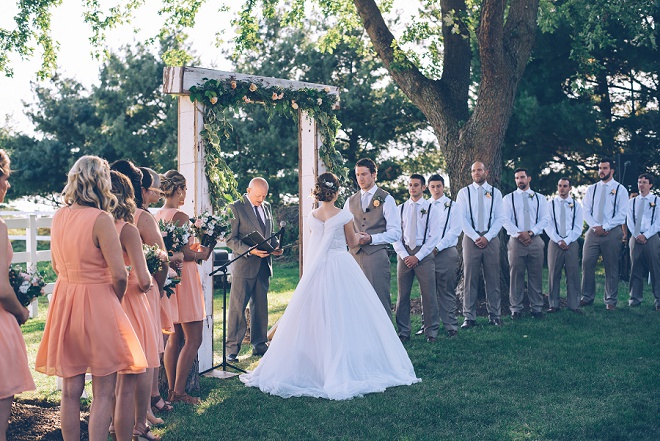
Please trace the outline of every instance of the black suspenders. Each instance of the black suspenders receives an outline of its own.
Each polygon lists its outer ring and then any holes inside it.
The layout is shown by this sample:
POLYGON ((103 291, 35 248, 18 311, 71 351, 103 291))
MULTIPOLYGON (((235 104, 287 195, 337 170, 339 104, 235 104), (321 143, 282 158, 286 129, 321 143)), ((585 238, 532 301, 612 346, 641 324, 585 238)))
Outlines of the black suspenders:
MULTIPOLYGON (((651 225, 653 225, 657 203, 657 196, 654 196, 654 202, 653 209, 651 217, 651 225)), ((636 224, 636 212, 635 208, 636 200, 638 198, 633 198, 632 212, 633 220, 633 224, 636 224)))
MULTIPOLYGON (((473 212, 471 202, 470 186, 466 187, 468 195, 469 203, 470 215, 472 228, 476 231, 476 229, 474 223, 473 212)), ((491 205, 489 213, 488 227, 486 231, 490 230, 491 225, 493 208, 494 204, 494 192, 495 188, 493 186, 493 190, 491 192, 491 205)), ((482 186, 482 190, 486 191, 484 190, 482 186)))
MULTIPOLYGON (((617 200, 619 192, 619 188, 621 187, 621 184, 618 184, 616 189, 613 207, 613 213, 612 218, 614 218, 616 214, 617 206, 617 200)), ((597 184, 594 184, 594 189, 592 197, 591 210, 591 215, 593 218, 593 212, 597 187, 597 184)))
MULTIPOLYGON (((427 216, 424 232, 423 241, 422 245, 424 245, 426 241, 429 223, 430 214, 431 208, 433 204, 429 204, 429 207, 426 214, 427 216)), ((401 222, 403 225, 403 212, 405 203, 401 205, 400 214, 401 218, 401 222)), ((402 236, 402 241, 406 246, 405 242, 405 240, 403 237, 403 233, 402 236)), ((412 247, 413 248, 417 247, 415 243, 415 246, 412 247)))
MULTIPOLYGON (((555 206, 555 200, 553 199, 552 201, 553 217, 555 228, 557 235, 563 239, 564 239, 569 236, 568 235, 563 237, 560 235, 557 224, 555 206)), ((571 228, 571 232, 574 228, 576 213, 575 200, 574 199, 573 214, 571 228)))
MULTIPOLYGON (((518 223, 516 210, 515 205, 515 192, 514 192, 512 193, 511 194, 511 198, 514 216, 514 219, 516 227, 518 227, 518 223)), ((538 193, 535 193, 537 203, 537 207, 536 218, 535 224, 538 224, 539 214, 540 201, 539 200, 538 193)), ((523 197, 528 197, 527 194, 523 192, 523 197)))

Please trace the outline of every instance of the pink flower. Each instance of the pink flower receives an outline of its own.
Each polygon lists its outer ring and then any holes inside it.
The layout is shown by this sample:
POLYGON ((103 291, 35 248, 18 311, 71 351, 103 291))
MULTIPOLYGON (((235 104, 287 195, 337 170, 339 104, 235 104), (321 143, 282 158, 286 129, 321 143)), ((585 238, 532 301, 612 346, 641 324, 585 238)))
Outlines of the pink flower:
POLYGON ((232 89, 236 89, 237 85, 236 81, 232 81, 231 80, 230 85, 232 89))
POLYGON ((277 100, 278 98, 278 94, 274 92, 272 95, 272 100, 277 100))
POLYGON ((167 237, 167 232, 163 231, 161 231, 161 236, 163 237, 167 237))
POLYGON ((293 100, 292 99, 291 104, 292 108, 294 109, 298 109, 299 107, 299 105, 293 100))
POLYGON ((253 83, 251 83, 249 87, 249 89, 251 92, 255 92, 257 89, 257 85, 253 83))
POLYGON ((195 219, 194 226, 197 228, 201 228, 203 224, 202 220, 201 219, 197 219, 196 221, 195 219))
POLYGON ((211 98, 210 99, 210 103, 213 105, 217 103, 218 99, 217 97, 213 97, 211 98))

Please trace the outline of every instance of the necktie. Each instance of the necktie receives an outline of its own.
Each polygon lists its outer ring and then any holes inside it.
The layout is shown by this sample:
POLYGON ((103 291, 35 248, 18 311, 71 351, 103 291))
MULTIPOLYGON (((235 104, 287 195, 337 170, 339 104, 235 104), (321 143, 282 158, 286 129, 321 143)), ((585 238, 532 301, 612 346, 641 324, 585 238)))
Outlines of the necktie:
POLYGON ((642 198, 640 197, 638 201, 639 208, 638 206, 637 209, 635 225, 635 237, 640 235, 641 233, 641 227, 642 219, 644 214, 646 203, 646 198, 642 198))
POLYGON ((598 205, 598 209, 596 221, 600 224, 602 225, 604 218, 604 211, 605 207, 607 186, 602 184, 602 188, 600 193, 600 197, 598 205))
POLYGON ((484 200, 485 196, 485 192, 484 187, 478 186, 477 190, 478 196, 478 206, 477 213, 478 213, 477 217, 478 221, 477 222, 478 232, 484 232, 485 228, 484 227, 485 201, 484 200))
POLYGON ((524 223, 523 230, 525 231, 529 231, 531 227, 530 212, 529 198, 529 194, 525 192, 522 193, 523 200, 523 204, 524 214, 523 212, 524 219, 524 223))
POLYGON ((254 206, 255 213, 260 227, 262 231, 261 231, 265 236, 266 232, 266 227, 264 222, 259 212, 259 208, 258 206, 254 206))
POLYGON ((365 213, 367 210, 370 202, 369 198, 370 194, 368 192, 364 192, 362 196, 361 197, 361 203, 362 209, 365 213))
POLYGON ((561 200, 560 203, 561 208, 560 211, 560 236, 563 238, 567 237, 566 236, 566 204, 569 202, 561 200))
POLYGON ((407 233, 406 236, 406 244, 411 248, 415 248, 417 241, 417 203, 412 203, 409 210, 406 228, 407 233))

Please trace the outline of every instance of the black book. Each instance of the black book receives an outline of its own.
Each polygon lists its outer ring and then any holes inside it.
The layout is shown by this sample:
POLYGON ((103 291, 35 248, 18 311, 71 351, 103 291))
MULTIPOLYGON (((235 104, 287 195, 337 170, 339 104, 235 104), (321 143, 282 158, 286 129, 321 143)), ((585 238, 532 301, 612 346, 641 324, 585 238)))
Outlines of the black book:
POLYGON ((260 244, 257 248, 258 249, 263 251, 272 252, 276 249, 268 242, 264 242, 265 240, 261 233, 257 231, 253 231, 241 239, 244 243, 250 246, 254 246, 260 244))

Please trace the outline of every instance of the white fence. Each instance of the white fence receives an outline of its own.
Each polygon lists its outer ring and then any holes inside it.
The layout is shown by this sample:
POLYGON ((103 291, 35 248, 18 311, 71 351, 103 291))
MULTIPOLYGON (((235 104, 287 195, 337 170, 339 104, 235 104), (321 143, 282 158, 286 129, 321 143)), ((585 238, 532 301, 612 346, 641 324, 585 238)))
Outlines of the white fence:
MULTIPOLYGON (((37 241, 50 241, 50 235, 38 235, 38 228, 50 229, 52 221, 53 212, 23 212, 3 211, 0 215, 6 223, 9 230, 19 230, 25 234, 9 234, 10 241, 25 241, 26 245, 24 252, 14 252, 12 264, 27 263, 27 267, 36 267, 38 261, 51 261, 51 250, 37 250, 37 241)), ((38 313, 38 301, 36 298, 28 308, 30 312, 30 317, 36 317, 38 313)), ((54 287, 54 283, 48 283, 44 289, 47 295, 52 293, 54 287)), ((15 231, 10 231, 10 233, 15 233, 15 231)))

